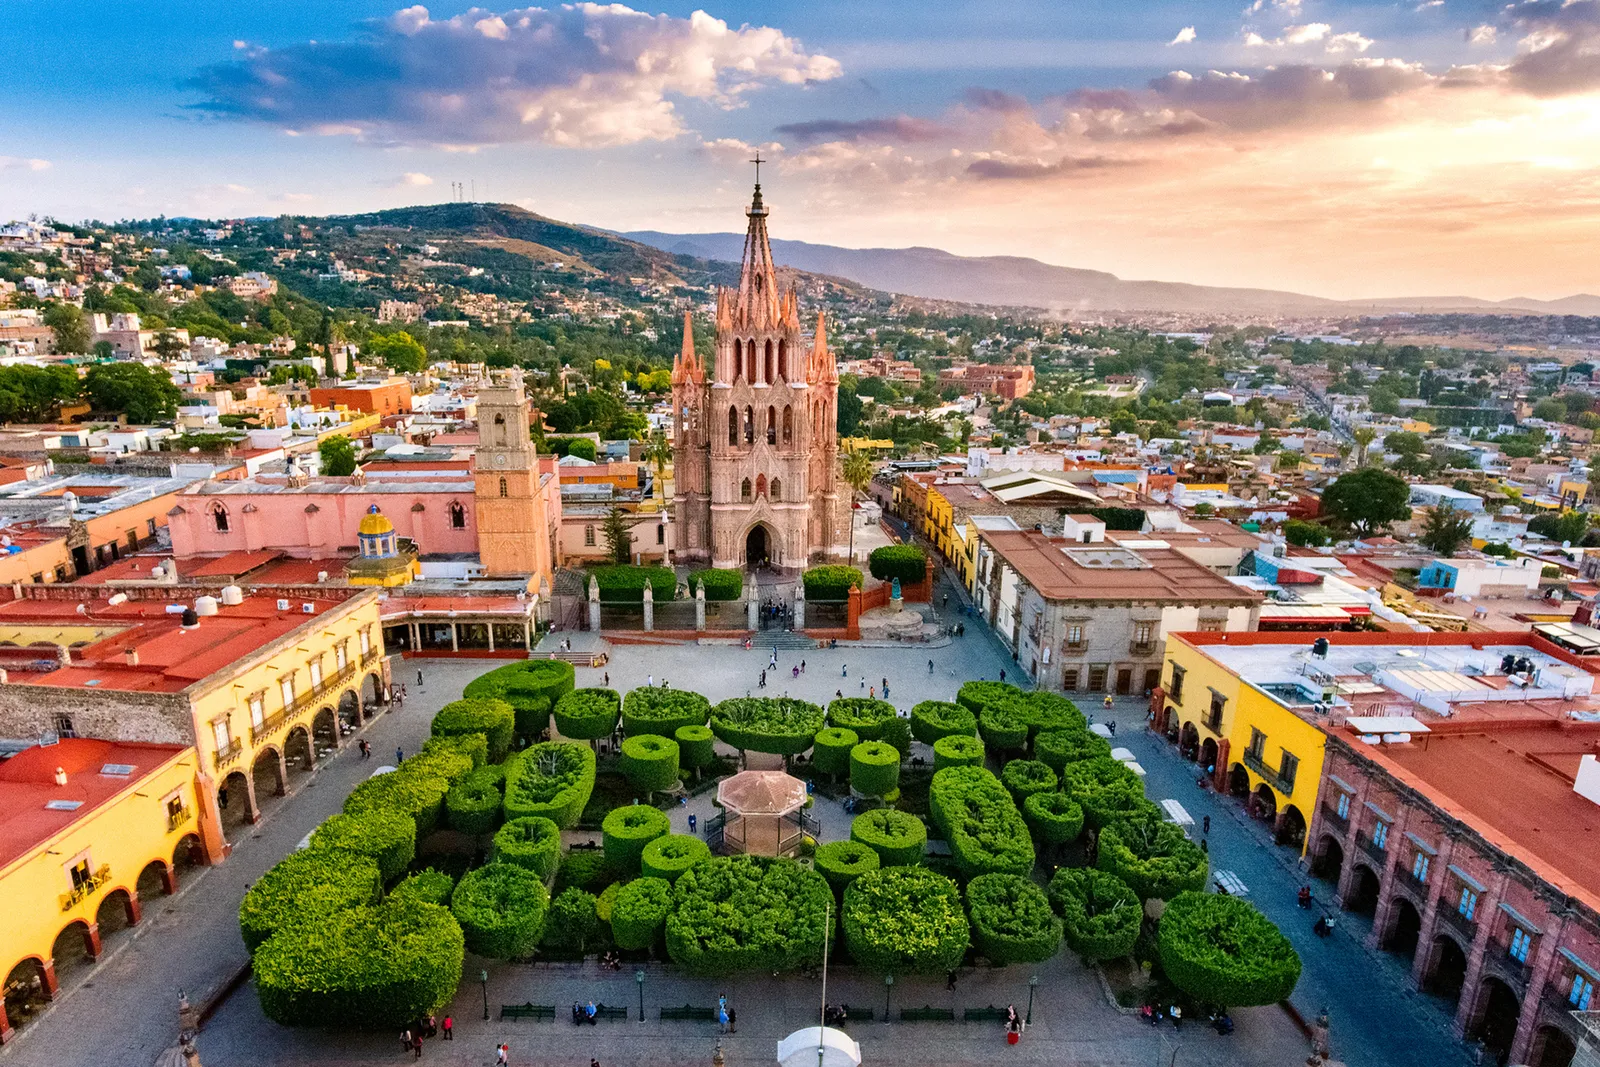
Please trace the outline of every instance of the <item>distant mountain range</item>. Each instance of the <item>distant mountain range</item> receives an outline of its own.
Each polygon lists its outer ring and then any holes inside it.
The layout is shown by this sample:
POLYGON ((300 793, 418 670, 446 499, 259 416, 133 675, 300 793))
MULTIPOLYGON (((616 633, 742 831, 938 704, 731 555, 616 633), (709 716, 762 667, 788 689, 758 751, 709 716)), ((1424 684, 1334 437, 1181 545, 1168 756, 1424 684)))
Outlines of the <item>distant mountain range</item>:
MULTIPOLYGON (((1052 265, 1029 258, 1005 256, 965 257, 926 247, 854 249, 789 240, 771 240, 773 255, 780 265, 812 273, 831 275, 876 289, 931 299, 1064 310, 1337 315, 1379 311, 1490 313, 1496 312, 1600 316, 1600 296, 1582 294, 1551 301, 1524 299, 1493 301, 1457 296, 1447 296, 1339 301, 1285 291, 1205 286, 1170 282, 1125 280, 1105 272, 1052 265)), ((656 231, 634 231, 620 235, 670 253, 708 260, 739 262, 745 235, 741 233, 668 234, 656 231)))

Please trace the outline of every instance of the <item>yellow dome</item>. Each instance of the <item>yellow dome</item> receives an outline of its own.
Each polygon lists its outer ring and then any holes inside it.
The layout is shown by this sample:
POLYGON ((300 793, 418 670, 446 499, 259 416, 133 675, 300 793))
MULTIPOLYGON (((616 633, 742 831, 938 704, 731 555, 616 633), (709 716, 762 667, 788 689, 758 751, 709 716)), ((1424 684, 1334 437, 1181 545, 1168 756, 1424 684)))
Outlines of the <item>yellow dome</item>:
POLYGON ((376 536, 392 533, 394 529, 392 524, 378 509, 376 505, 372 505, 362 520, 359 527, 359 535, 376 536))

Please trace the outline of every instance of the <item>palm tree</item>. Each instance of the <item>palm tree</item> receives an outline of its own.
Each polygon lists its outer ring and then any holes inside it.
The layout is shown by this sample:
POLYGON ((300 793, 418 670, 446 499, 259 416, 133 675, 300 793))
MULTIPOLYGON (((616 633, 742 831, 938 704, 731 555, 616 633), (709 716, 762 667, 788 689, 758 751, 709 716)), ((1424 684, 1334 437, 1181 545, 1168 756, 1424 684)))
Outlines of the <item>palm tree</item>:
POLYGON ((1352 435, 1357 447, 1357 467, 1365 466, 1368 448, 1377 435, 1375 430, 1369 427, 1359 427, 1353 431, 1352 435))
POLYGON ((654 464, 656 471, 656 479, 664 498, 664 474, 665 468, 672 458, 672 448, 664 431, 656 430, 649 435, 641 452, 641 458, 654 464))
POLYGON ((853 515, 854 495, 864 492, 872 478, 873 468, 871 460, 864 452, 852 448, 845 456, 842 467, 843 477, 854 491, 850 503, 850 559, 853 563, 854 520, 853 515))

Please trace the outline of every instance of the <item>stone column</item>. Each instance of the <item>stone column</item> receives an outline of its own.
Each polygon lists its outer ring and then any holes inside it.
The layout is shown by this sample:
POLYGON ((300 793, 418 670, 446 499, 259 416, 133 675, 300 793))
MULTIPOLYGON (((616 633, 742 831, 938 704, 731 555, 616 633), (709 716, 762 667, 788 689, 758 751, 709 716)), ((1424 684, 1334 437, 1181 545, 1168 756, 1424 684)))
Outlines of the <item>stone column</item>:
POLYGON ((142 920, 142 906, 135 892, 129 892, 125 898, 125 913, 129 927, 136 925, 142 920))
POLYGON ((1392 911, 1395 897, 1394 886, 1400 852, 1405 846, 1405 827, 1408 822, 1409 808, 1402 807, 1396 814, 1396 821, 1390 828, 1385 841, 1383 869, 1380 873, 1380 884, 1378 904, 1375 910, 1373 928, 1366 941, 1370 948, 1381 948, 1392 911))
MULTIPOLYGON (((1229 772, 1229 761, 1231 741, 1225 737, 1218 740, 1213 785, 1220 795, 1227 795, 1229 772)), ((1308 841, 1310 831, 1308 829, 1308 841)))
POLYGON ((451 647, 453 653, 459 651, 459 645, 458 624, 452 620, 450 625, 451 641, 451 647))
POLYGON ((647 632, 653 631, 654 626, 653 609, 653 587, 646 582, 643 592, 642 602, 643 612, 643 629, 647 632))
POLYGON ((694 595, 695 607, 695 623, 697 632, 703 632, 706 627, 706 605, 703 581, 695 583, 694 595))
POLYGON ((796 584, 793 603, 794 631, 799 632, 805 630, 805 608, 806 604, 803 581, 796 584))
POLYGON ((86 953, 92 960, 97 961, 102 953, 103 946, 97 922, 88 922, 82 935, 86 953))
POLYGON ((420 650, 421 645, 420 634, 420 628, 417 622, 411 622, 409 625, 411 650, 415 652, 420 650))
POLYGON ((1455 843, 1455 837, 1447 836, 1441 840, 1437 855, 1432 857, 1428 883, 1428 897, 1421 919, 1418 944, 1412 963, 1411 974, 1412 983, 1416 988, 1421 989, 1432 952, 1432 945, 1439 909, 1442 905, 1441 889, 1445 882, 1455 843))
POLYGON ((1505 890, 1510 878, 1509 872, 1499 872, 1480 898, 1474 913, 1475 921, 1475 936, 1467 958, 1467 966, 1455 1018, 1452 1025, 1452 1032, 1458 1039, 1464 1037, 1470 1025, 1477 1000, 1478 988, 1483 976, 1483 966, 1500 901, 1504 898, 1505 890))
POLYGON ((525 620, 523 628, 524 634, 524 649, 525 653, 531 653, 532 647, 531 635, 532 629, 531 625, 525 620))
POLYGON ((1541 1013, 1541 997, 1554 972, 1557 950, 1561 945, 1570 920, 1567 916, 1561 916, 1552 930, 1547 930, 1541 935, 1532 963, 1532 972, 1521 1005, 1521 1009, 1514 1037, 1509 1052, 1509 1062, 1524 1063, 1533 1041, 1541 1013))
POLYGON ((58 979, 55 966, 54 958, 43 962, 42 967, 44 994, 47 1001, 54 1001, 59 991, 58 979))
POLYGON ((488 651, 492 653, 495 651, 495 646, 494 621, 491 619, 485 622, 486 629, 488 640, 488 651))
POLYGON ((599 633, 601 628, 601 608, 599 590, 597 579, 591 576, 588 589, 588 607, 589 627, 592 632, 599 633))
POLYGON ((167 863, 162 866, 161 876, 164 895, 175 895, 179 887, 176 869, 171 863, 167 863))
POLYGON ((9 1023, 5 1010, 3 998, 0 998, 0 1045, 2 1045, 12 1037, 14 1032, 9 1023))

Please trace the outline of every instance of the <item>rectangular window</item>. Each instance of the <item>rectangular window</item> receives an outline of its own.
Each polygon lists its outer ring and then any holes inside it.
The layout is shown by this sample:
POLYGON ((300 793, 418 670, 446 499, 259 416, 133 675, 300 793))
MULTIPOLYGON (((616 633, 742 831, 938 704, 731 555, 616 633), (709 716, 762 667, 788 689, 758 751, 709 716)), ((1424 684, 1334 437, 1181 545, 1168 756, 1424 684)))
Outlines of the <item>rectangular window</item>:
POLYGON ((1198 621, 1198 631, 1212 633, 1225 631, 1226 619, 1202 619, 1198 621))
POLYGON ((1221 729, 1226 698, 1219 694, 1213 693, 1207 718, 1206 725, 1213 733, 1220 733, 1221 729))
POLYGON ((219 719, 212 724, 214 745, 217 752, 226 752, 231 745, 231 736, 228 721, 224 719, 219 719))
POLYGON ((316 659, 309 662, 308 666, 309 670, 312 688, 315 689, 320 687, 323 680, 320 659, 316 659))
POLYGON ((1419 882, 1426 883, 1428 877, 1430 862, 1430 857, 1425 853, 1419 852, 1415 855, 1412 867, 1412 874, 1419 882))
POLYGON ((335 647, 336 670, 343 671, 347 665, 348 661, 347 645, 347 641, 341 641, 335 647))
POLYGON ((1155 625, 1151 622, 1136 622, 1134 626, 1133 642, 1136 647, 1147 648, 1153 644, 1154 639, 1155 625))
POLYGON ((249 697, 249 708, 252 727, 259 729, 264 721, 264 700, 259 694, 249 697))
POLYGON ((593 547, 596 543, 595 527, 591 524, 584 527, 584 541, 586 547, 593 547))
POLYGON ((1346 793, 1341 792, 1336 803, 1336 811, 1340 819, 1348 820, 1350 807, 1350 795, 1346 793))
POLYGON ((1171 700, 1176 704, 1181 705, 1183 701, 1183 685, 1186 672, 1183 667, 1172 664, 1172 678, 1170 692, 1171 700))
POLYGON ((73 888, 78 889, 89 883, 92 878, 92 871, 89 857, 86 855, 69 866, 69 874, 73 888))
POLYGON ((1079 670, 1076 668, 1070 668, 1063 671, 1063 689, 1070 692, 1078 690, 1079 676, 1079 670))
POLYGON ((1088 689, 1092 692, 1098 692, 1103 690, 1106 684, 1108 669, 1107 665, 1090 665, 1088 672, 1088 689))
POLYGON ((1509 955, 1519 962, 1526 963, 1531 949, 1531 935, 1526 931, 1520 928, 1513 928, 1509 949, 1509 955))
POLYGON ((1372 837, 1373 843, 1377 848, 1381 850, 1386 848, 1386 842, 1390 827, 1388 822, 1380 820, 1374 826, 1372 837))
POLYGON ((1594 989, 1594 982, 1584 975, 1580 973, 1574 975, 1567 999, 1567 1004, 1580 1011, 1588 1011, 1593 997, 1594 989))
POLYGON ((1469 920, 1474 917, 1478 900, 1478 894, 1469 887, 1463 887, 1458 904, 1458 913, 1469 920))
POLYGON ((295 697, 295 691, 293 678, 292 675, 281 680, 280 685, 280 690, 284 707, 289 708, 293 705, 295 697))
POLYGON ((1252 728, 1250 741, 1247 750, 1247 755, 1258 761, 1262 759, 1266 737, 1264 733, 1256 728, 1252 728))
POLYGON ((157 534, 157 523, 155 519, 151 518, 146 520, 147 536, 154 538, 157 534))
POLYGON ((359 632, 359 641, 361 653, 364 656, 368 654, 370 650, 370 635, 368 629, 364 628, 359 632))
POLYGON ((1082 648, 1084 644, 1084 633, 1083 624, 1078 622, 1067 623, 1065 646, 1069 650, 1082 648))
POLYGON ((663 545, 665 537, 665 526, 657 523, 656 534, 657 545, 663 545))
POLYGON ((1293 791, 1298 769, 1298 757, 1284 752, 1281 758, 1279 772, 1279 788, 1286 793, 1293 791))

